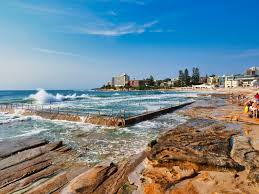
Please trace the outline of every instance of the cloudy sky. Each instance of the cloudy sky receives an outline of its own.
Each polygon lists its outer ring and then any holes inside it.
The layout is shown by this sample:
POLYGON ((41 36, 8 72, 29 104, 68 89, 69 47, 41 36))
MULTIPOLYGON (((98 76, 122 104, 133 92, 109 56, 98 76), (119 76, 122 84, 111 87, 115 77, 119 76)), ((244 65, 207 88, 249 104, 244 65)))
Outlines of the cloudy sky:
POLYGON ((201 0, 87 0, 46 0, 42 1, 32 0, 2 0, 0 7, 0 89, 33 89, 37 88, 56 89, 83 89, 97 87, 109 80, 111 76, 126 72, 133 78, 141 79, 152 74, 157 79, 177 76, 179 68, 198 66, 203 74, 223 74, 242 73, 246 67, 259 65, 259 0, 219 0, 215 1, 201 0))

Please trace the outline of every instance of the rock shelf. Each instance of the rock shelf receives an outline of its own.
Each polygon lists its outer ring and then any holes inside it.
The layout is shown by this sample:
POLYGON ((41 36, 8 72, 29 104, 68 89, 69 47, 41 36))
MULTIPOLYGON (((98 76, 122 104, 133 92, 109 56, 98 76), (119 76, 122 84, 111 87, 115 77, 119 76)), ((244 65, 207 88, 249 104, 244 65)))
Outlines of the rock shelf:
POLYGON ((13 193, 54 193, 61 189, 66 184, 72 179, 83 171, 84 171, 88 168, 86 164, 82 164, 76 161, 76 155, 69 147, 65 146, 60 142, 51 143, 47 141, 36 138, 28 137, 24 138, 8 140, 0 142, 0 194, 13 193))
POLYGON ((222 118, 223 113, 228 114, 230 111, 227 104, 222 104, 221 97, 212 97, 216 99, 207 100, 201 104, 194 104, 182 111, 192 117, 187 122, 165 132, 151 142, 145 150, 137 155, 125 159, 116 164, 111 161, 105 161, 90 168, 86 163, 78 162, 76 153, 60 142, 50 142, 35 138, 26 138, 4 141, 0 142, 0 194, 17 193, 43 194, 47 193, 78 194, 171 194, 259 194, 259 148, 256 137, 251 135, 259 129, 258 125, 250 125, 252 132, 246 132, 246 124, 222 118), (216 113, 218 108, 223 111, 220 116, 216 113))

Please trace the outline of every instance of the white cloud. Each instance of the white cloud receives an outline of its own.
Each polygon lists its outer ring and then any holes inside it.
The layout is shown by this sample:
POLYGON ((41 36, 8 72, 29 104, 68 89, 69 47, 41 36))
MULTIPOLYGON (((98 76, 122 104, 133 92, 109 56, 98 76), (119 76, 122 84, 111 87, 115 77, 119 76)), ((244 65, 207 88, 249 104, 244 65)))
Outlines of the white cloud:
MULTIPOLYGON (((69 17, 67 24, 63 25, 55 24, 59 30, 55 30, 59 32, 73 33, 77 33, 100 36, 121 36, 129 34, 141 34, 147 32, 157 32, 155 33, 164 32, 170 32, 164 29, 152 29, 158 22, 158 20, 156 20, 142 24, 140 24, 134 21, 125 22, 121 23, 120 21, 119 13, 115 10, 109 10, 104 14, 112 16, 118 16, 115 24, 110 22, 108 18, 99 15, 85 8, 83 12, 74 7, 75 8, 61 7, 56 7, 49 4, 35 4, 21 3, 21 2, 15 5, 18 6, 26 11, 28 11, 34 14, 43 14, 47 16, 50 15, 54 16, 69 17)), ((150 1, 136 0, 120 0, 120 2, 129 3, 133 3, 143 5, 150 1)), ((53 21, 58 22, 61 20, 54 20, 53 21)))
POLYGON ((91 35, 113 36, 120 36, 130 34, 140 34, 146 32, 148 28, 150 28, 159 22, 156 20, 144 24, 142 25, 138 25, 135 23, 130 23, 118 25, 105 25, 90 27, 85 27, 73 28, 76 32, 83 33, 91 35))
POLYGON ((15 3, 14 5, 19 7, 26 11, 32 12, 38 14, 44 14, 61 15, 66 15, 68 16, 72 15, 70 10, 60 9, 59 9, 52 7, 44 5, 39 5, 24 3, 18 2, 20 3, 15 3))
POLYGON ((61 55, 67 56, 80 57, 81 55, 73 53, 60 51, 53 50, 42 48, 33 48, 34 51, 38 51, 39 52, 48 54, 61 55))

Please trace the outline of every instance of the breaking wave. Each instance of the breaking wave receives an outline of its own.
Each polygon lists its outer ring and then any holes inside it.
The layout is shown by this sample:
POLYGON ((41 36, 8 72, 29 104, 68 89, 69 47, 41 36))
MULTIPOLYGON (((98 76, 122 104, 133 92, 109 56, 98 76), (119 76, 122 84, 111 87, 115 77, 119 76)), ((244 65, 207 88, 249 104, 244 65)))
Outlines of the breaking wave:
POLYGON ((4 119, 1 119, 0 121, 0 125, 9 124, 17 122, 24 122, 32 120, 33 119, 29 116, 23 116, 21 117, 17 115, 11 115, 7 114, 4 119))
POLYGON ((88 98, 89 96, 85 94, 83 94, 79 96, 75 93, 71 95, 63 95, 58 93, 55 95, 49 93, 43 89, 39 89, 37 93, 35 94, 31 94, 27 99, 33 100, 38 104, 43 104, 47 103, 60 102, 64 101, 73 100, 79 99, 88 98))

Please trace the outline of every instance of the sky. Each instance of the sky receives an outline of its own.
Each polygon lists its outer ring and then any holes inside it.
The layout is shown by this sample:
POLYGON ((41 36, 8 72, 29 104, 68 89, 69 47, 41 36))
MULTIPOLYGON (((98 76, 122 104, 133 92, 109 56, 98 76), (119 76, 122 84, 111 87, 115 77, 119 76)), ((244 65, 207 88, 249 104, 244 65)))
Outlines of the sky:
POLYGON ((215 1, 201 0, 46 0, 42 1, 36 0, 2 0, 0 6, 0 89, 34 89, 38 88, 53 89, 89 89, 101 86, 108 81, 115 75, 125 73, 129 74, 131 78, 140 79, 153 75, 155 79, 172 78, 178 76, 178 70, 186 68, 199 67, 202 74, 215 74, 224 75, 241 73, 250 66, 259 66, 259 0, 219 0, 215 1))

